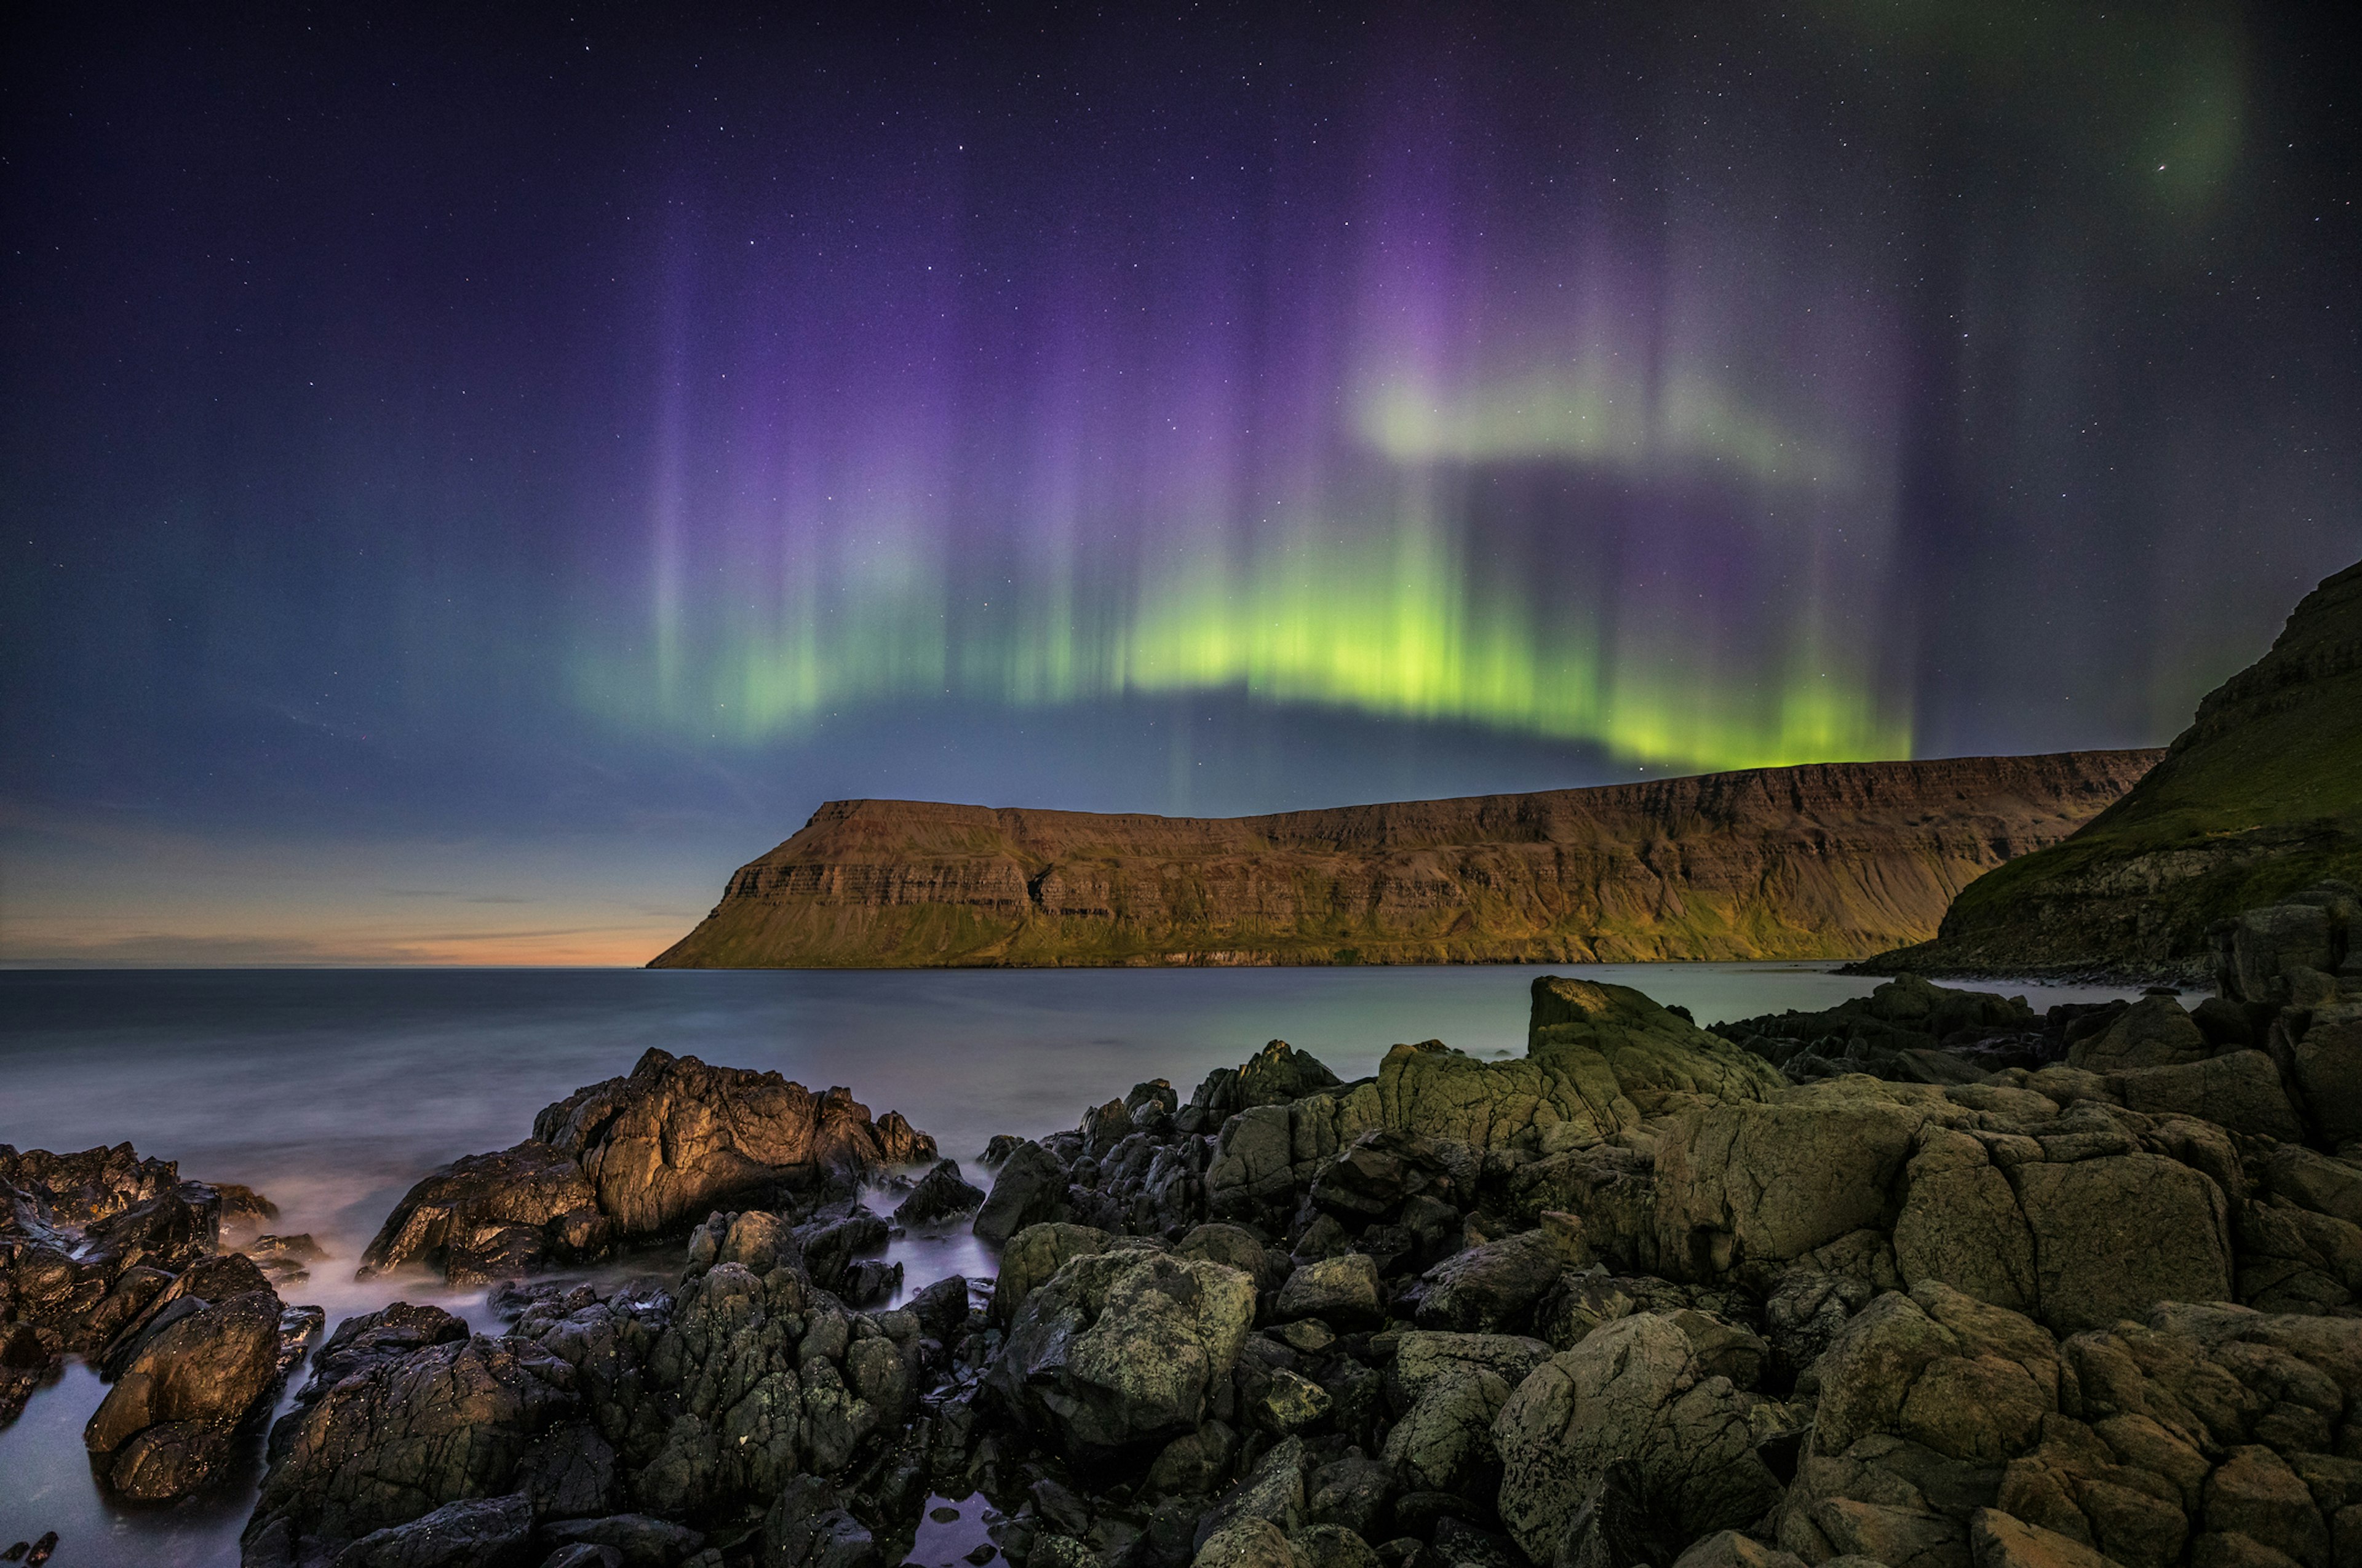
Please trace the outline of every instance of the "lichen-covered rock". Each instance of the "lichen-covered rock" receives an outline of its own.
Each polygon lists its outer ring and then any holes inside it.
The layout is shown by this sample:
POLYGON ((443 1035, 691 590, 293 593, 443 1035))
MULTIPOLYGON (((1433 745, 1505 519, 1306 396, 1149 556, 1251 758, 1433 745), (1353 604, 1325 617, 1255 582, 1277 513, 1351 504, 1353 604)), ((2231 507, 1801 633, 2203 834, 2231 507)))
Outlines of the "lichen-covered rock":
POLYGON ((440 1274, 456 1284, 473 1285, 517 1275, 549 1264, 592 1260, 607 1250, 613 1227, 599 1209, 597 1194, 575 1159, 530 1139, 507 1150, 461 1158, 435 1171, 409 1188, 363 1253, 363 1277, 417 1264, 440 1274))
POLYGON ((1653 1508, 1678 1517, 1696 1534, 1751 1524, 1782 1497, 1782 1484, 1756 1452, 1758 1443, 1782 1428, 1788 1419, 1780 1406, 1737 1389, 1727 1378, 1700 1376, 1690 1340, 1669 1316, 1640 1313, 1608 1324, 1538 1368, 1513 1393, 1496 1421, 1495 1438, 1504 1468, 1498 1504, 1501 1518, 1530 1558, 1550 1562, 1605 1482, 1610 1463, 1628 1459, 1653 1508))
POLYGON ((1280 1321, 1317 1317, 1335 1330, 1374 1327, 1383 1317, 1381 1282, 1375 1262, 1363 1253, 1349 1253, 1304 1264, 1296 1270, 1279 1290, 1272 1313, 1280 1321))
POLYGON ((2232 1296, 2234 1253, 2225 1197, 2212 1180, 2188 1165, 2152 1154, 2130 1153, 2068 1163, 2028 1163, 2014 1171, 2017 1192, 2034 1238, 2040 1316, 2061 1331, 2104 1326, 2125 1318, 2138 1318, 2158 1300, 2221 1301, 2232 1296))
POLYGON ((1135 1248, 1073 1256, 1021 1307, 988 1378, 1007 1407, 1077 1454, 1105 1453, 1194 1430, 1209 1413, 1216 1389, 1227 1383, 1254 1315, 1254 1289, 1247 1275, 1220 1264, 1135 1248))
POLYGON ((1778 1103, 1729 1103, 1679 1116, 1658 1142, 1654 1187, 1654 1220, 1659 1263, 1678 1277, 1712 1278, 1742 1265, 1788 1262, 1858 1230, 1892 1231, 1905 1191, 1901 1178, 1928 1115, 1922 1106, 1832 1094, 1822 1088, 1791 1092, 1778 1103))
POLYGON ((2290 1142, 2301 1141, 2305 1127, 2286 1097, 2278 1067, 2265 1052, 2246 1050, 2171 1065, 2150 1066, 2109 1073, 2108 1086, 2125 1108, 2153 1116, 2183 1115, 2199 1118, 2237 1132, 2290 1142))
POLYGON ((1004 1326, 1014 1321, 1030 1293, 1056 1275, 1072 1257, 1105 1252, 1110 1240, 1107 1232, 1095 1228, 1063 1222, 1031 1224, 1009 1238, 1003 1247, 993 1300, 993 1317, 1004 1326))
POLYGON ((2099 1073, 2202 1062, 2212 1052, 2201 1030, 2174 997, 2166 994, 2144 997, 2099 1033, 2071 1044, 2066 1059, 2070 1066, 2099 1073))
POLYGON ((1324 1063, 1282 1041, 1274 1039, 1238 1070, 1237 1089, 1241 1108, 1287 1103, 1338 1086, 1341 1080, 1324 1063))

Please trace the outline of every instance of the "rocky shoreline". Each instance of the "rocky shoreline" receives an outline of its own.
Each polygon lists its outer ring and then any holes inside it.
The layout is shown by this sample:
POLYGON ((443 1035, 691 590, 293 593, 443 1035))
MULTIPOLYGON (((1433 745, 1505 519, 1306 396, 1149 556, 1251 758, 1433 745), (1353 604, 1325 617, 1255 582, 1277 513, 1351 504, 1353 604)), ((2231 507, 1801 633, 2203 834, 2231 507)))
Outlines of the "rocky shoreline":
MULTIPOLYGON (((1401 1045, 1354 1083, 1281 1042, 1182 1095, 1160 1079, 1087 1109, 1067 1132, 993 1141, 981 1187, 900 1118, 780 1080, 660 1053, 542 1111, 525 1142, 430 1173, 387 1216, 364 1267, 495 1286, 482 1323, 403 1302, 338 1323, 279 1421, 242 1551, 248 1564, 887 1568, 915 1550, 1048 1568, 1788 1568, 1799 1562, 1921 1568, 2338 1568, 2362 1560, 2362 929, 2350 891, 2327 887, 2239 918, 2216 946, 2218 996, 2049 1010, 1904 977, 1839 1008, 1699 1026, 1634 990, 1558 977, 1536 982, 1526 1055, 1481 1061, 1435 1042, 1401 1045), (877 1256, 893 1230, 968 1229, 999 1252, 995 1278, 938 1280, 887 1310, 901 1282, 877 1256), (679 1250, 645 1279, 535 1277, 654 1245, 679 1250)), ((12 1209, 0 1237, 0 1361, 23 1392, 72 1353, 115 1378, 86 1437, 99 1482, 126 1498, 178 1496, 218 1482, 222 1445, 261 1420, 324 1325, 280 1299, 304 1268, 299 1237, 224 1245, 265 1220, 258 1198, 191 1183, 127 1147, 64 1156, 0 1150, 12 1209)))

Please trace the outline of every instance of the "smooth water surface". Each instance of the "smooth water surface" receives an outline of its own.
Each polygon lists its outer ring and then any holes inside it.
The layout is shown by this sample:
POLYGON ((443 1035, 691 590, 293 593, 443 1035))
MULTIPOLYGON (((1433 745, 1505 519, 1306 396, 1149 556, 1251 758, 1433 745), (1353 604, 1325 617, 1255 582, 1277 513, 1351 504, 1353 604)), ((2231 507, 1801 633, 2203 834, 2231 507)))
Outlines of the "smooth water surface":
MULTIPOLYGON (((539 1108, 581 1086, 623 1073, 650 1045, 733 1066, 777 1070, 812 1088, 844 1084, 877 1114, 898 1109, 967 1167, 993 1133, 1045 1134, 1147 1077, 1166 1077, 1185 1099, 1209 1069, 1239 1064, 1272 1037, 1312 1052, 1346 1079, 1371 1074, 1390 1044, 1437 1038, 1480 1056, 1523 1053, 1530 979, 1551 971, 1636 986, 1707 1022, 1783 1010, 1825 1008, 1877 984, 1811 964, 1599 966, 1595 966, 877 972, 557 970, 0 972, 0 1143, 63 1151, 130 1141, 142 1154, 177 1160, 184 1177, 253 1185, 281 1207, 279 1232, 310 1231, 332 1256, 287 1298, 321 1303, 334 1322, 396 1297, 438 1300, 487 1329, 480 1296, 352 1281, 358 1254, 405 1188, 439 1163, 524 1140, 539 1108)), ((248 1492, 160 1512, 121 1512, 102 1502, 89 1478, 79 1432, 104 1389, 77 1365, 0 1436, 0 1545, 58 1529, 57 1563, 233 1563, 248 1492)), ((992 1262, 963 1233, 895 1242, 911 1290, 952 1273, 991 1273, 992 1262)), ((2128 994, 2093 988, 2015 986, 2036 1007, 2128 994)))

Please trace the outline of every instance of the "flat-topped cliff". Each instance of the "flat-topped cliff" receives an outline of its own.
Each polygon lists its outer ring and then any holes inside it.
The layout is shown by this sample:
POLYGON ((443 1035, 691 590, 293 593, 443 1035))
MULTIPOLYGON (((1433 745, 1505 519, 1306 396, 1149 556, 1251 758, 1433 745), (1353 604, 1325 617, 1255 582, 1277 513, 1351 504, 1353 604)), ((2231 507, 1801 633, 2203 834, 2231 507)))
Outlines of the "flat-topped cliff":
POLYGON ((1987 869, 2058 842, 2125 792, 2163 754, 2147 750, 1794 767, 1593 788, 1208 819, 866 800, 828 802, 790 840, 735 872, 712 913, 653 966, 756 967, 1632 961, 1854 957, 1929 936, 1956 892, 1987 869))

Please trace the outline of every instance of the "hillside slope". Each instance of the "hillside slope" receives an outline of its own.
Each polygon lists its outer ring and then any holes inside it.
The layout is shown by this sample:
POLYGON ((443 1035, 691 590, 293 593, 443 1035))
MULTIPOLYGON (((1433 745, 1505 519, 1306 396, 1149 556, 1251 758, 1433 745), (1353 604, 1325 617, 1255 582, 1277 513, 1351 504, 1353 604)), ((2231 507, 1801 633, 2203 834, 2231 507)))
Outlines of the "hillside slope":
POLYGON ((2300 603, 2269 652, 2202 701, 2193 722, 2134 790, 2061 845, 2014 862, 1963 889, 1931 942, 1880 956, 1863 966, 1875 972, 2029 974, 2097 968, 2199 980, 2207 972, 2206 926, 2329 878, 2362 882, 2362 563, 2327 578, 2300 603))
POLYGON ((1812 765, 1588 789, 1213 819, 1098 814, 879 801, 830 802, 787 843, 736 872, 714 911, 653 966, 921 966, 973 965, 1304 964, 1852 957, 1928 934, 1958 889, 2000 863, 2059 841, 2130 787, 2160 754, 2130 751, 2014 757, 1812 765))

